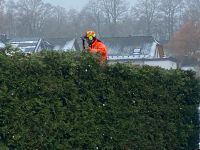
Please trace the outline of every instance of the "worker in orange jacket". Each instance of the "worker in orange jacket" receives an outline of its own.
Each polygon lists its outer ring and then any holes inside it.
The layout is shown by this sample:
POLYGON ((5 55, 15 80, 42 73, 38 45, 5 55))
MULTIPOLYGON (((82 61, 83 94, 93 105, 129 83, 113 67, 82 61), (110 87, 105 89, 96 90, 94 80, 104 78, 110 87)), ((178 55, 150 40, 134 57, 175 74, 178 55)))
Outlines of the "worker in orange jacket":
POLYGON ((103 63, 107 61, 108 54, 107 53, 107 49, 105 45, 98 39, 97 40, 96 35, 94 31, 88 31, 84 36, 84 37, 86 40, 88 44, 88 49, 91 54, 93 54, 100 53, 101 55, 101 61, 99 62, 103 63))

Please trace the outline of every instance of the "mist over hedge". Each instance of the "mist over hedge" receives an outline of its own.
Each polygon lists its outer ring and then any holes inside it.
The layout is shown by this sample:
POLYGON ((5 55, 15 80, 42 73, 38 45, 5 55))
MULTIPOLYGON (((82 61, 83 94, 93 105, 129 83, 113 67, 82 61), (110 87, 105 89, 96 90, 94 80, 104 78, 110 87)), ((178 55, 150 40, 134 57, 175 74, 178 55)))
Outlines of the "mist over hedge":
POLYGON ((197 149, 198 137, 198 117, 197 108, 199 101, 199 83, 193 72, 186 72, 178 70, 168 70, 152 67, 136 67, 129 65, 120 64, 112 65, 99 65, 97 58, 91 56, 85 52, 80 53, 48 52, 26 56, 22 54, 16 54, 12 56, 6 56, 2 51, 0 54, 0 149, 21 150, 54 150, 66 150, 70 149, 81 150, 103 149, 112 150, 177 150, 192 150, 197 149))

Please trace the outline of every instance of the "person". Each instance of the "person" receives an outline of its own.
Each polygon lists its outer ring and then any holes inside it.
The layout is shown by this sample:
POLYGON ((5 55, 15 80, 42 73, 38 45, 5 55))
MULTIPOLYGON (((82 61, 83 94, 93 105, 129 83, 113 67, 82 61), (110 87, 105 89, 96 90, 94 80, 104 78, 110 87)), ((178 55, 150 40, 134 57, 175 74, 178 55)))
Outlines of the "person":
POLYGON ((96 33, 93 31, 87 31, 85 35, 84 36, 84 40, 85 38, 88 44, 88 49, 91 54, 101 53, 99 54, 101 54, 101 58, 100 63, 105 63, 107 60, 108 55, 107 53, 107 49, 103 42, 102 42, 98 39, 96 37, 96 33))

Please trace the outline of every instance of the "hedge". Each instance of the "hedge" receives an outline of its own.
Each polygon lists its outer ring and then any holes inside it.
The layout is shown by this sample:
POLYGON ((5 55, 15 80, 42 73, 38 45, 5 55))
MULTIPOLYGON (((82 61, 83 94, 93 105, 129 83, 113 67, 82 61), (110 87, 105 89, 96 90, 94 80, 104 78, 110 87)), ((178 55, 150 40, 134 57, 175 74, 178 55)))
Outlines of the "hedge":
POLYGON ((187 72, 179 70, 166 70, 159 68, 145 66, 139 67, 122 64, 110 65, 98 63, 98 56, 92 57, 85 52, 72 52, 68 53, 64 52, 46 52, 29 56, 25 56, 19 53, 12 55, 5 55, 3 51, 0 54, 0 149, 7 150, 77 150, 94 150, 96 149, 107 150, 197 150, 198 142, 198 116, 197 109, 200 97, 199 90, 199 83, 193 72, 187 72))

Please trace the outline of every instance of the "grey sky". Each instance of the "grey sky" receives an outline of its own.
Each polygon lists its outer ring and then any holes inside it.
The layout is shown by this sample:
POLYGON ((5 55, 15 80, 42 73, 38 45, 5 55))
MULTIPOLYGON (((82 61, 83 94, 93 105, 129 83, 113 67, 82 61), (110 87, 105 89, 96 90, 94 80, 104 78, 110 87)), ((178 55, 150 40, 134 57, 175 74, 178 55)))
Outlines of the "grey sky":
MULTIPOLYGON (((59 5, 63 7, 68 9, 72 8, 76 9, 80 9, 86 4, 88 4, 86 3, 90 0, 44 0, 42 1, 50 3, 54 5, 59 5)), ((126 0, 130 3, 133 4, 135 0, 126 0)))

